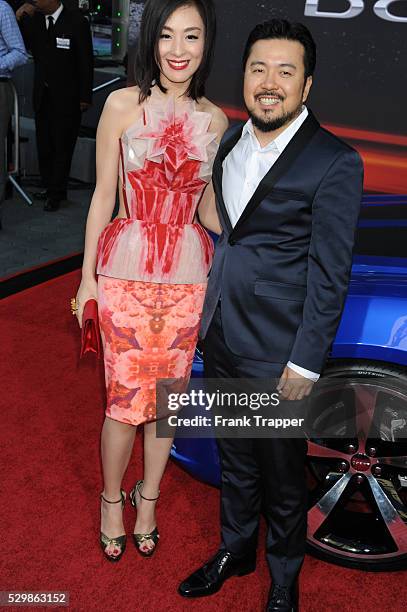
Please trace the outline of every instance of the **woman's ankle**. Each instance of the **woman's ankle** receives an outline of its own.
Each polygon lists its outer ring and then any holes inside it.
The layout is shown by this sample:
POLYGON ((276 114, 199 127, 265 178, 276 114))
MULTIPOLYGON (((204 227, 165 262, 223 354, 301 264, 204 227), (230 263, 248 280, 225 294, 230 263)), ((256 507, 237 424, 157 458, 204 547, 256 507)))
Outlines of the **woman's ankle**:
POLYGON ((156 502, 159 497, 160 493, 160 491, 156 484, 151 485, 147 482, 144 481, 142 485, 139 489, 139 491, 140 497, 146 501, 150 501, 154 502, 155 500, 156 502))
POLYGON ((118 503, 123 500, 122 499, 122 492, 120 486, 119 489, 107 489, 105 488, 101 493, 101 499, 107 504, 113 504, 118 503))

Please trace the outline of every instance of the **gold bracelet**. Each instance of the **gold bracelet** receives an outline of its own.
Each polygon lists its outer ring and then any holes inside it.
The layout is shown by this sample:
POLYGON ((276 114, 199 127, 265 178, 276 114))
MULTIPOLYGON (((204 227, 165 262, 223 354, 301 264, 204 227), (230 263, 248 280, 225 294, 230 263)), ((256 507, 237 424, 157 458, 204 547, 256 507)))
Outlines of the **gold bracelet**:
POLYGON ((72 297, 70 301, 71 314, 75 316, 78 310, 79 306, 79 301, 78 303, 75 297, 72 297))

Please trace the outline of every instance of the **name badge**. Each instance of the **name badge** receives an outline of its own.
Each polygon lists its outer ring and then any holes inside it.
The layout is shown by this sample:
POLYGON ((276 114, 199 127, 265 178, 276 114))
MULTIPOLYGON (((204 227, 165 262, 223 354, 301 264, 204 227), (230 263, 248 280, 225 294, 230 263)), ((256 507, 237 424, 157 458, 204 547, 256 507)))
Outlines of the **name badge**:
POLYGON ((70 42, 71 42, 69 38, 61 38, 57 37, 56 40, 56 44, 57 48, 62 49, 70 49, 70 42))

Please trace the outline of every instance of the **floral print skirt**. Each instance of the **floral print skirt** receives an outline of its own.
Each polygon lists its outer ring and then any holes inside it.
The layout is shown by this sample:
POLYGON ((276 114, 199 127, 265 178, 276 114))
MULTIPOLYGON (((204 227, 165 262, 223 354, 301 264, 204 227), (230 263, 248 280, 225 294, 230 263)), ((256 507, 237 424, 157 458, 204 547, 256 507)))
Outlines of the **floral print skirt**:
POLYGON ((133 425, 156 420, 156 379, 170 379, 178 383, 174 388, 178 392, 186 387, 190 376, 207 284, 170 284, 125 280, 98 275, 98 288, 99 319, 103 345, 107 399, 106 415, 115 420, 133 425))

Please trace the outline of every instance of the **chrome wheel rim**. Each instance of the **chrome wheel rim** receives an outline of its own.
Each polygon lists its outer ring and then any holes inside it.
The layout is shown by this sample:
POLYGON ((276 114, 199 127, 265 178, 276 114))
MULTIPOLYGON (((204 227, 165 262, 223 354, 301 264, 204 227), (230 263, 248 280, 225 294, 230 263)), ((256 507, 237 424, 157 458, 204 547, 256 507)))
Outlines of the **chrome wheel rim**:
POLYGON ((312 438, 308 443, 308 472, 310 505, 308 513, 308 542, 312 547, 333 554, 338 558, 364 562, 378 562, 399 559, 407 555, 407 437, 407 385, 395 379, 382 377, 371 379, 332 379, 332 383, 322 387, 320 402, 323 408, 314 419, 333 423, 333 438, 312 438), (333 417, 340 397, 347 402, 346 410, 352 415, 353 432, 341 431, 342 424, 333 417))

